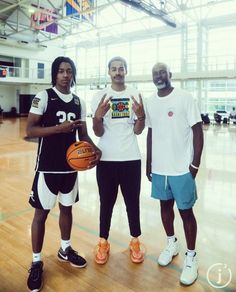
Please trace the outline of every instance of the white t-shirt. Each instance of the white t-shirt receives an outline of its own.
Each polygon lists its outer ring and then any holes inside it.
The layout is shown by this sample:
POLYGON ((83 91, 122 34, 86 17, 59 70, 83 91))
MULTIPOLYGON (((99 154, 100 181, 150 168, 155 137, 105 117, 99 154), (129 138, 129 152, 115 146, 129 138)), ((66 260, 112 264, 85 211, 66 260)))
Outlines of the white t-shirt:
POLYGON ((163 97, 159 97, 156 91, 151 97, 146 100, 146 117, 147 115, 146 125, 152 129, 152 172, 156 174, 165 175, 181 175, 189 172, 189 164, 191 163, 193 156, 193 136, 191 127, 197 123, 201 122, 201 118, 196 99, 193 99, 192 95, 184 90, 174 88, 172 92, 167 96, 163 97))
POLYGON ((230 116, 235 117, 236 115, 236 110, 232 110, 230 113, 230 116))
MULTIPOLYGON (((47 92, 48 91, 44 90, 36 94, 37 99, 38 97, 38 106, 36 107, 31 107, 30 112, 38 115, 43 115, 47 108, 48 101, 48 97, 47 92)), ((67 103, 71 101, 73 97, 72 93, 66 94, 64 94, 57 90, 56 87, 53 87, 53 89, 59 97, 61 99, 65 102, 67 103)), ((86 121, 86 105, 84 101, 80 98, 81 108, 81 119, 82 121, 86 121)))
POLYGON ((111 107, 104 117, 103 121, 104 129, 104 134, 99 138, 98 147, 102 150, 102 154, 101 161, 128 161, 141 159, 141 157, 136 136, 133 129, 136 117, 132 109, 132 103, 131 95, 139 102, 139 92, 136 90, 131 88, 127 88, 123 91, 118 92, 113 90, 110 86, 96 93, 93 98, 91 108, 94 118, 95 112, 102 97, 107 94, 106 98, 113 97, 110 103, 111 107))

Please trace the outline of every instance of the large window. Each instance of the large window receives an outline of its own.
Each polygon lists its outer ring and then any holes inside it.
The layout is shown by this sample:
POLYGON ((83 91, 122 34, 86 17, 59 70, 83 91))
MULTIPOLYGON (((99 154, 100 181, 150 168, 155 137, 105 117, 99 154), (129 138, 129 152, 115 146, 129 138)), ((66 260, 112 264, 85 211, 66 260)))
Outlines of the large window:
POLYGON ((213 29, 209 30, 208 49, 208 66, 209 70, 234 70, 236 67, 236 54, 235 56, 236 48, 236 39, 232 36, 236 35, 236 27, 235 26, 231 27, 226 27, 213 29))
POLYGON ((229 112, 232 108, 234 106, 236 106, 236 80, 211 80, 207 81, 203 81, 203 88, 206 90, 207 94, 206 102, 207 106, 207 112, 212 113, 216 111, 217 110, 224 110, 229 112))
POLYGON ((180 34, 175 34, 177 35, 172 35, 167 37, 163 37, 159 39, 158 52, 158 60, 165 62, 168 64, 173 72, 180 72, 181 64, 181 39, 180 34))
POLYGON ((231 77, 235 76, 236 66, 236 39, 232 36, 236 35, 236 26, 227 26, 219 28, 208 28, 207 26, 202 29, 198 30, 197 25, 189 28, 188 33, 181 36, 181 31, 164 36, 142 36, 144 32, 140 31, 140 40, 125 39, 121 42, 114 36, 114 43, 105 45, 102 42, 95 47, 81 48, 75 49, 76 53, 69 52, 71 56, 76 57, 78 73, 78 77, 84 80, 83 94, 86 99, 90 101, 92 91, 102 88, 111 81, 107 73, 107 64, 110 59, 115 56, 120 56, 126 58, 128 65, 128 78, 132 76, 133 85, 141 91, 146 98, 156 89, 152 82, 152 67, 158 61, 167 63, 173 73, 174 79, 172 82, 174 86, 185 88, 192 93, 194 97, 199 99, 199 103, 202 112, 207 112, 211 114, 217 110, 223 110, 230 111, 233 106, 236 106, 236 81, 231 77), (198 64, 203 64, 204 70, 197 72, 198 64), (224 76, 229 73, 230 78, 225 80, 224 76), (202 50, 204 50, 202 56, 198 56, 202 50), (223 78, 218 78, 217 72, 223 78), (141 77, 143 78, 141 82, 137 82, 141 77), (201 38, 198 33, 202 33, 201 38), (86 95, 86 90, 90 91, 86 95), (187 54, 184 59, 185 52, 187 54), (200 74, 204 74, 203 78, 200 74), (184 80, 182 76, 186 76, 184 80))
POLYGON ((157 58, 157 40, 153 38, 154 39, 145 39, 141 41, 138 41, 132 42, 131 47, 130 58, 131 56, 131 71, 132 75, 144 75, 149 74, 151 73, 151 69, 154 63, 156 62, 157 58))

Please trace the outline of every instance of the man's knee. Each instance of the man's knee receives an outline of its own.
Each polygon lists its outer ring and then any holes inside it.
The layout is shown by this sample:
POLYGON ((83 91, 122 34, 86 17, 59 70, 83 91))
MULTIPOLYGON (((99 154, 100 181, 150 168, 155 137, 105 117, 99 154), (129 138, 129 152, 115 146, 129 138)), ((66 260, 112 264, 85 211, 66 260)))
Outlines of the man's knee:
POLYGON ((164 212, 168 212, 168 211, 173 209, 174 204, 174 200, 172 199, 168 200, 160 200, 161 211, 164 212))
POLYGON ((63 206, 63 205, 59 203, 60 212, 64 215, 70 215, 72 212, 72 206, 63 206))
POLYGON ((39 209, 35 209, 35 212, 33 221, 36 223, 43 223, 45 222, 50 211, 50 210, 39 209))
POLYGON ((190 220, 195 219, 192 208, 188 209, 182 210, 179 210, 181 217, 183 221, 188 220, 190 220))

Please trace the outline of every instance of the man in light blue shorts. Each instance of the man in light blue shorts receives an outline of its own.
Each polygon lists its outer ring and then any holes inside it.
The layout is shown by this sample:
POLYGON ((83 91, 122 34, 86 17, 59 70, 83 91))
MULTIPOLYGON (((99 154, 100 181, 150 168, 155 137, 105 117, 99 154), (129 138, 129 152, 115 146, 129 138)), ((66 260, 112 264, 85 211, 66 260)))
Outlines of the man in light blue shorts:
POLYGON ((167 65, 163 63, 158 63, 154 65, 152 72, 153 76, 153 81, 158 90, 146 101, 146 111, 148 131, 147 140, 147 158, 146 173, 149 180, 152 181, 152 197, 160 200, 162 222, 167 236, 167 246, 160 255, 158 259, 159 266, 167 266, 179 252, 178 243, 174 230, 174 203, 175 201, 183 222, 184 230, 187 246, 187 250, 182 272, 180 278, 180 282, 185 285, 190 285, 197 279, 198 273, 198 268, 195 248, 197 232, 197 223, 192 208, 197 198, 195 178, 199 168, 203 146, 203 136, 200 113, 197 104, 192 95, 184 90, 175 88, 171 84, 171 73, 167 65))

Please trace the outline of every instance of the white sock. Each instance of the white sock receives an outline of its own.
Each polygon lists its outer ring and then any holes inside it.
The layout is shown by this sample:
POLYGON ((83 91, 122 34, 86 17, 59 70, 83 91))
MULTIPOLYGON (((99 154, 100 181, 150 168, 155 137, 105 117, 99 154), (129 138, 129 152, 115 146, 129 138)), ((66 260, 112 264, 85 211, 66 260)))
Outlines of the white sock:
POLYGON ((70 245, 70 240, 62 240, 61 238, 61 247, 64 252, 68 246, 69 247, 71 244, 70 245))
POLYGON ((34 262, 41 261, 41 253, 33 253, 33 257, 32 261, 34 262))
POLYGON ((194 257, 196 253, 195 250, 191 250, 187 249, 187 256, 189 256, 194 257))
POLYGON ((171 236, 167 236, 167 239, 168 243, 171 243, 176 241, 176 239, 175 235, 171 236))

